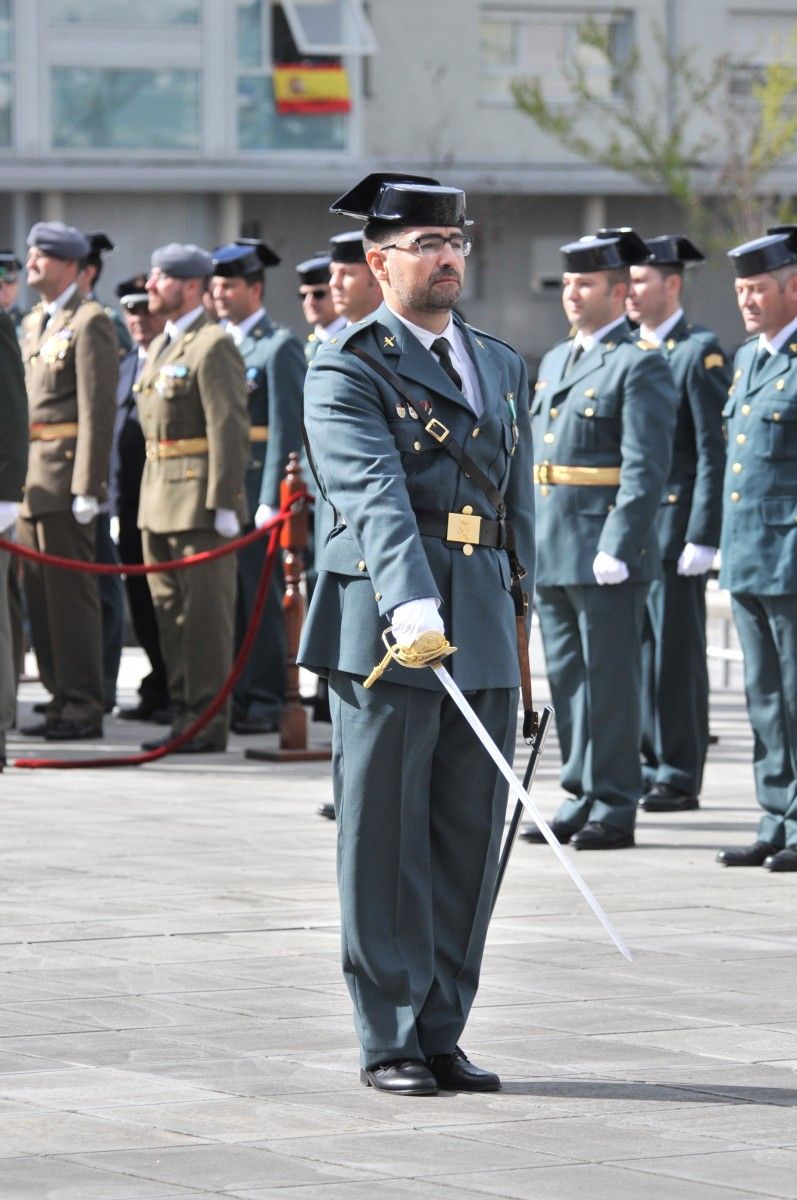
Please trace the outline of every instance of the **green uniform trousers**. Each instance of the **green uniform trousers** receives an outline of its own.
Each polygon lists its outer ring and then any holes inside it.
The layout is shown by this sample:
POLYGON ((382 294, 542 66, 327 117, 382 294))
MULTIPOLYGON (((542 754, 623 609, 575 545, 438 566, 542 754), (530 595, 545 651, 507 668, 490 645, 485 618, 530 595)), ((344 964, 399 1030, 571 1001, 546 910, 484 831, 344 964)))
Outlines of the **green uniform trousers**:
MULTIPOLYGON (((60 718, 102 725, 104 705, 102 659, 101 613, 97 577, 92 574, 44 566, 25 559, 24 584, 33 643, 42 682, 52 696, 46 719, 50 723, 60 718)), ((96 561, 95 521, 80 526, 69 510, 18 519, 17 528, 20 545, 53 555, 86 562, 96 561)))
MULTIPOLYGON (((333 781, 338 833, 337 865, 341 910, 343 971, 354 1005, 354 1020, 364 1068, 395 1059, 422 1060, 434 1054, 454 1051, 476 994, 492 901, 506 806, 506 783, 447 694, 379 680, 369 691, 353 676, 332 669, 328 678, 333 728, 333 781)), ((469 693, 468 699, 510 762, 516 738, 517 689, 495 689, 469 693)))
POLYGON ((587 822, 600 822, 626 833, 634 830, 637 805, 643 788, 640 758, 641 637, 648 583, 628 582, 616 585, 580 585, 538 588, 536 599, 563 762, 560 783, 571 796, 560 805, 555 817, 578 829, 587 822))
POLYGON ((754 735, 754 771, 758 803, 764 811, 758 830, 758 838, 778 848, 797 847, 797 594, 769 595, 733 593, 732 609, 744 656, 744 673, 748 713, 754 735))
POLYGON ((706 579, 705 575, 688 577, 678 575, 676 561, 664 561, 664 580, 652 582, 648 596, 643 633, 642 744, 644 784, 649 787, 656 782, 670 785, 689 795, 699 795, 708 743, 709 682, 706 655, 706 579))
MULTIPOLYGON (((171 732, 178 734, 191 725, 218 694, 231 668, 233 651, 236 566, 234 553, 179 571, 152 573, 148 578, 158 625, 160 645, 167 669, 169 693, 175 713, 171 732)), ((217 548, 226 541, 211 528, 171 534, 142 531, 144 562, 165 563, 217 548)), ((198 735, 219 747, 227 746, 229 700, 198 735)))

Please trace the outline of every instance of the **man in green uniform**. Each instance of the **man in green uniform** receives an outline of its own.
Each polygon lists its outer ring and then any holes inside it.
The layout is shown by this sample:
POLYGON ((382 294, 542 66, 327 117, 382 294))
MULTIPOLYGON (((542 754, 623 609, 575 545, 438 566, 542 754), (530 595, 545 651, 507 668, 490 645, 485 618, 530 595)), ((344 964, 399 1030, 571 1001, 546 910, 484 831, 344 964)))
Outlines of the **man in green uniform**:
MULTIPOLYGON (((77 283, 80 264, 88 252, 88 241, 80 231, 57 221, 34 224, 28 238, 27 282, 41 294, 44 304, 35 307, 23 322, 23 351, 29 407, 31 448, 18 529, 21 544, 54 555, 92 563, 95 559, 97 517, 107 493, 107 477, 114 422, 119 359, 113 327, 100 306, 82 295, 77 283)), ((102 669, 100 603, 95 575, 49 568, 25 561, 24 578, 32 636, 42 681, 52 695, 43 721, 21 731, 59 741, 101 736, 104 704, 102 669)))
POLYGON ((382 636, 389 624, 398 646, 412 647, 423 633, 447 634, 457 648, 450 670, 504 753, 511 759, 515 738, 519 668, 512 583, 522 562, 531 573, 534 553, 531 437, 525 365, 515 352, 492 336, 471 329, 453 315, 470 249, 463 193, 427 177, 370 175, 331 208, 364 221, 367 262, 381 286, 385 302, 369 317, 329 340, 309 367, 304 399, 307 430, 320 486, 337 513, 334 531, 319 554, 319 574, 300 648, 300 662, 329 679, 344 972, 354 1006, 363 1083, 399 1095, 425 1095, 444 1089, 496 1090, 498 1077, 471 1064, 458 1046, 478 984, 505 814, 506 786, 432 671, 393 664, 369 690, 362 683, 384 652, 382 636))
MULTIPOLYGON (((630 266, 648 258, 647 245, 632 230, 601 230, 598 235, 564 246, 563 304, 576 336, 552 349, 542 361, 531 411, 537 457, 535 468, 538 558, 537 603, 563 761, 560 780, 569 797, 560 805, 552 826, 558 838, 580 849, 606 850, 633 846, 636 809, 643 788, 640 761, 641 635, 649 582, 662 574, 654 524, 669 467, 677 401, 671 374, 662 356, 648 343, 634 339, 624 318, 630 266)), ((529 842, 542 840, 538 830, 530 829, 522 834, 529 842)))
MULTIPOLYGON (((138 519, 145 562, 166 563, 216 548, 239 533, 246 514, 243 485, 250 444, 243 362, 230 337, 207 318, 202 299, 212 268, 211 256, 200 247, 173 243, 154 251, 147 286, 152 312, 167 315, 164 333, 154 339, 136 389, 147 460, 142 478, 138 519)), ((229 554, 178 572, 163 571, 148 576, 157 617, 173 712, 171 733, 164 739, 144 743, 144 749, 157 748, 189 727, 219 693, 232 663, 235 591, 235 560, 229 554)), ((220 752, 226 749, 230 705, 224 706, 197 736, 182 746, 180 753, 220 752)))
POLYGON ((754 844, 720 850, 717 860, 727 866, 764 866, 775 873, 797 871, 797 225, 774 227, 765 236, 731 250, 737 300, 750 339, 740 349, 735 360, 733 381, 726 407, 728 455, 724 481, 720 584, 731 592, 733 612, 743 652, 748 712, 754 735, 754 769, 757 800, 763 812, 754 844))
POLYGON ((731 374, 714 332, 687 321, 681 303, 685 268, 703 261, 704 255, 684 236, 664 235, 646 241, 650 256, 647 263, 632 266, 627 311, 643 340, 658 347, 668 362, 679 397, 672 463, 656 522, 664 576, 650 584, 643 637, 642 737, 643 773, 647 790, 639 805, 647 812, 679 812, 697 809, 708 742, 709 683, 706 656, 706 577, 719 546, 722 480, 725 459, 722 414, 731 374))
MULTIPOLYGON (((279 490, 290 453, 302 450, 301 409, 305 362, 301 344, 289 329, 272 321, 263 304, 266 268, 276 266, 281 260, 264 242, 242 239, 214 250, 212 292, 218 315, 244 360, 249 421, 250 452, 245 481, 247 506, 258 524, 264 524, 279 509, 279 490)), ((284 586, 281 568, 276 563, 256 641, 233 695, 232 729, 241 735, 277 731, 285 690, 286 645, 282 604, 284 586)), ((248 627, 267 548, 266 539, 237 552, 236 648, 240 644, 248 627)))
POLYGON ((311 328, 304 345, 304 352, 307 363, 311 361, 322 344, 345 326, 345 319, 336 314, 330 290, 330 258, 328 254, 320 254, 297 264, 296 269, 299 280, 298 295, 305 319, 311 328))

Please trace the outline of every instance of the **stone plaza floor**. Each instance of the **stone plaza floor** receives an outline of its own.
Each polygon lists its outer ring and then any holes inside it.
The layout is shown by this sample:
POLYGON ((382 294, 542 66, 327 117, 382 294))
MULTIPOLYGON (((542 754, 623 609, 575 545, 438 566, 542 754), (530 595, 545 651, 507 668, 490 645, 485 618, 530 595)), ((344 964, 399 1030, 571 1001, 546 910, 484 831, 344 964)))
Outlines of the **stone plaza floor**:
MULTIPOLYGON (((501 1072, 501 1093, 395 1100, 360 1086, 349 1002, 340 976, 334 825, 316 816, 316 805, 331 795, 328 763, 274 765, 244 759, 243 747, 276 744, 276 738, 235 738, 227 755, 169 759, 141 769, 5 772, 0 781, 0 1192, 2 1200, 197 1200, 208 1197, 293 1200, 514 1197, 529 1200, 710 1200, 797 1196, 797 979, 796 876, 720 868, 713 860, 718 845, 752 842, 756 819, 750 762, 751 740, 738 690, 713 695, 712 728, 721 740, 710 752, 701 810, 677 816, 641 816, 635 850, 572 856, 635 954, 632 965, 619 956, 548 848, 518 843, 490 932, 481 987, 463 1043, 474 1061, 501 1072)), ((101 755, 128 748, 157 729, 108 718, 101 755)), ((547 815, 556 807, 558 751, 551 738, 534 792, 547 815)), ((9 757, 55 748, 11 735, 9 757)), ((20 723, 43 693, 36 684, 21 689, 20 723)), ((127 653, 123 702, 132 703, 137 659, 127 653)), ((76 745, 62 753, 83 758, 91 744, 76 745)), ((329 726, 315 725, 313 741, 329 739, 329 726)))

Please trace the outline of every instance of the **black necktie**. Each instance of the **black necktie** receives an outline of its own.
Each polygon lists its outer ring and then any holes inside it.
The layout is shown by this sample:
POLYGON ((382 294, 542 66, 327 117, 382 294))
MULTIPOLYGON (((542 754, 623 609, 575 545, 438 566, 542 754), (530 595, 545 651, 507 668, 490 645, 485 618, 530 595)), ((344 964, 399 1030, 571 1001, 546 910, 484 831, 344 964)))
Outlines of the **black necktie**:
POLYGON ((764 370, 770 361, 772 356, 769 350, 765 347, 760 347, 755 358, 752 374, 754 378, 764 370))
POLYGON ((574 367, 584 352, 584 347, 582 343, 574 341, 567 363, 564 374, 567 375, 574 367))
POLYGON ((459 374, 456 370, 451 360, 449 343, 445 338, 439 337, 431 344, 431 350, 438 356, 441 367, 454 384, 459 391, 462 391, 462 380, 459 374))

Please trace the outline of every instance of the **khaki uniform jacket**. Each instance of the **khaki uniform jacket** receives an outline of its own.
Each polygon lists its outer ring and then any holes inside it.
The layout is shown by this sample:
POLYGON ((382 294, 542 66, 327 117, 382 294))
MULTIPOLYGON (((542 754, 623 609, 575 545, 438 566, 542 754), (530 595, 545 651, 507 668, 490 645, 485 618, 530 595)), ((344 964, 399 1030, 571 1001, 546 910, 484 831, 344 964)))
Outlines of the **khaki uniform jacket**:
POLYGON ((30 517, 69 510, 75 495, 90 495, 103 502, 106 497, 108 468, 116 408, 115 397, 118 375, 118 348, 112 324, 100 306, 75 292, 63 308, 51 318, 44 333, 40 334, 43 309, 40 304, 24 319, 22 344, 31 427, 41 424, 77 424, 77 435, 31 441, 21 516, 30 517))
POLYGON ((139 527, 155 533, 173 533, 212 528, 217 507, 235 511, 242 523, 247 519, 243 481, 249 457, 249 432, 244 363, 229 335, 202 315, 164 350, 164 335, 154 339, 136 389, 140 421, 147 445, 147 460, 143 472, 138 518, 139 527), (207 450, 179 454, 180 439, 207 439, 207 450), (159 457, 159 451, 169 450, 170 443, 175 456, 159 457))

